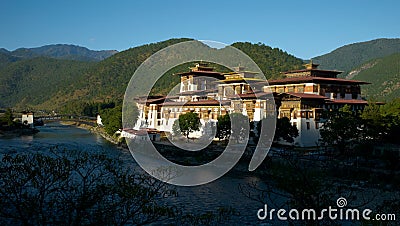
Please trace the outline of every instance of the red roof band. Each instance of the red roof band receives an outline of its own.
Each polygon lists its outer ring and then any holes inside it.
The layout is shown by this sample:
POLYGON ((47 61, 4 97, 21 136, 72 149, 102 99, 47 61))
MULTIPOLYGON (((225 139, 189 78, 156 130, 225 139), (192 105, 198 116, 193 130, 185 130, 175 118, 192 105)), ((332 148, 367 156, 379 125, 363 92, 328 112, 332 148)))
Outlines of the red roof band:
POLYGON ((293 77, 281 79, 274 80, 270 80, 268 81, 269 85, 273 85, 288 84, 292 83, 311 82, 320 82, 339 83, 358 84, 370 84, 372 83, 356 80, 351 80, 336 78, 315 77, 308 76, 305 76, 303 77, 293 77))

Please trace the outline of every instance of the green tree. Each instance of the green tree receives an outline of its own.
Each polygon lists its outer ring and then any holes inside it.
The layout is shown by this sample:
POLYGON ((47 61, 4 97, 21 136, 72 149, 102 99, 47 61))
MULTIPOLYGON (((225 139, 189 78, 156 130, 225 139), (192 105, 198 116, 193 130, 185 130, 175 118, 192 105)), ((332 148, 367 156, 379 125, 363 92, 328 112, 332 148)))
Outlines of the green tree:
POLYGON ((357 114, 357 113, 352 111, 350 105, 346 105, 337 111, 332 111, 326 112, 324 118, 328 119, 320 130, 322 140, 325 144, 333 146, 337 148, 340 152, 340 154, 345 154, 345 152, 350 150, 349 148, 353 145, 357 144, 364 138, 363 127, 361 118, 357 114))
POLYGON ((189 112, 179 116, 178 120, 175 120, 173 126, 173 130, 175 134, 180 132, 183 135, 187 137, 185 138, 189 138, 189 134, 192 132, 201 130, 200 129, 200 120, 199 116, 195 113, 191 112, 189 112))
POLYGON ((172 189, 164 183, 146 175, 135 173, 125 169, 120 161, 110 157, 105 154, 81 152, 72 150, 65 151, 53 150, 55 153, 21 153, 12 156, 8 155, 2 156, 0 163, 0 205, 0 225, 52 225, 56 224, 77 225, 85 224, 92 225, 143 225, 162 220, 169 219, 178 213, 175 208, 165 206, 159 200, 167 194, 175 194, 172 189))
POLYGON ((372 102, 371 101, 364 109, 361 114, 361 119, 363 120, 365 133, 369 140, 373 142, 382 141, 387 133, 389 128, 387 126, 386 120, 382 113, 380 106, 372 102))
POLYGON ((289 118, 285 117, 277 119, 276 126, 275 134, 274 137, 274 141, 278 141, 281 139, 282 139, 290 143, 292 143, 297 136, 299 135, 298 130, 295 126, 291 124, 289 118))
MULTIPOLYGON (((49 150, 45 150, 7 155, 1 155, 0 161, 0 225, 131 225, 168 224, 174 222, 178 225, 214 225, 221 223, 234 213, 231 209, 221 207, 218 211, 208 211, 203 214, 187 214, 180 211, 178 207, 168 203, 165 198, 176 195, 176 191, 171 186, 148 175, 127 169, 123 161, 107 152, 102 153, 71 150, 60 150, 56 147, 49 150)), ((165 169, 159 169, 167 178, 176 176, 172 171, 165 169)))
POLYGON ((231 122, 230 118, 228 114, 223 115, 219 116, 218 117, 217 128, 215 137, 219 139, 220 140, 229 138, 229 137, 231 133, 231 122))
POLYGON ((129 101, 129 100, 125 102, 124 103, 123 108, 124 116, 123 114, 124 123, 123 127, 126 128, 131 128, 135 127, 135 125, 139 116, 139 111, 137 107, 137 103, 133 101, 129 101))
POLYGON ((367 106, 364 109, 361 114, 361 116, 364 125, 363 129, 368 142, 375 143, 389 142, 390 143, 399 143, 398 136, 400 132, 400 99, 396 99, 384 105, 378 105, 372 102, 367 106))
POLYGON ((385 126, 387 129, 387 134, 385 134, 384 141, 387 142, 393 143, 400 144, 400 140, 398 138, 398 134, 400 134, 400 98, 397 98, 386 104, 381 108, 381 112, 385 122, 385 126))
POLYGON ((230 119, 233 123, 231 125, 231 131, 230 138, 235 139, 237 143, 247 142, 248 137, 250 132, 250 125, 249 118, 246 116, 240 113, 233 113, 229 115, 230 119))
MULTIPOLYGON (((277 119, 276 124, 274 136, 274 141, 278 141, 282 139, 290 143, 292 143, 297 136, 299 135, 298 130, 295 126, 291 124, 289 118, 285 117, 277 119)), ((265 118, 258 123, 257 128, 256 127, 258 136, 260 136, 261 130, 261 128, 265 122, 265 118)))
POLYGON ((4 125, 3 124, 8 126, 12 126, 14 124, 12 110, 9 108, 7 108, 4 114, 0 119, 0 125, 4 125))
POLYGON ((114 108, 110 108, 102 110, 100 113, 105 130, 109 135, 114 135, 114 133, 118 130, 122 128, 122 106, 117 106, 114 108))

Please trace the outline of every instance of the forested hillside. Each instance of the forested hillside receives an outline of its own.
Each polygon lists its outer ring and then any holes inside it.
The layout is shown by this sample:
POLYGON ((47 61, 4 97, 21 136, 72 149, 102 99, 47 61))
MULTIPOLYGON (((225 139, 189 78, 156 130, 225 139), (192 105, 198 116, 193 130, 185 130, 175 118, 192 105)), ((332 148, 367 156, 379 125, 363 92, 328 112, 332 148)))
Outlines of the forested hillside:
POLYGON ((80 78, 89 67, 94 64, 92 63, 66 60, 60 60, 42 57, 19 61, 7 64, 6 66, 0 69, 0 107, 10 107, 15 106, 23 108, 31 108, 40 104, 50 99, 56 99, 60 96, 62 96, 74 89, 74 82, 80 78))
POLYGON ((53 45, 47 45, 39 47, 31 48, 20 48, 13 51, 9 51, 3 48, 1 52, 7 54, 11 56, 20 58, 21 59, 29 59, 42 56, 51 58, 60 59, 64 59, 82 61, 100 61, 105 59, 109 57, 118 52, 119 51, 113 50, 104 50, 98 51, 94 50, 90 50, 84 47, 74 45, 62 44, 57 44, 53 45))
MULTIPOLYGON (((58 106, 66 105, 75 106, 77 101, 95 101, 93 102, 113 101, 120 102, 123 98, 124 93, 130 79, 133 74, 143 61, 156 52, 168 46, 191 39, 171 39, 166 41, 140 46, 123 51, 105 60, 98 63, 87 72, 80 77, 80 79, 74 82, 74 88, 68 93, 55 99, 51 99, 43 104, 44 107, 53 105, 58 106)), ((235 43, 234 46, 246 53, 253 58, 268 78, 275 77, 279 77, 281 71, 300 68, 303 63, 303 61, 278 49, 273 49, 263 44, 239 43, 235 43)), ((153 94, 160 94, 164 95, 179 82, 179 77, 172 75, 178 72, 187 71, 190 64, 184 64, 176 67, 167 72, 159 81, 153 91, 153 94)))
MULTIPOLYGON (((43 57, 23 58, 12 55, 7 50, 1 49, 0 54, 0 107, 17 107, 21 109, 39 109, 71 111, 72 109, 79 114, 87 104, 106 103, 121 103, 126 88, 131 77, 135 71, 149 56, 166 47, 177 43, 190 40, 183 38, 181 39, 172 39, 161 42, 135 47, 115 54, 99 62, 87 62, 57 59, 43 57)), ((302 68, 303 61, 277 48, 273 48, 261 43, 254 44, 246 42, 239 42, 232 45, 250 56, 258 65, 268 79, 282 77, 280 72, 290 70, 302 68)), ((386 59, 378 60, 375 66, 361 72, 357 75, 352 74, 357 79, 369 81, 375 84, 366 87, 365 94, 369 97, 381 96, 390 98, 398 95, 398 80, 394 79, 399 75, 392 72, 398 71, 395 65, 399 56, 386 59), (373 74, 380 76, 384 81, 374 80, 373 74)), ((336 65, 343 64, 342 68, 351 67, 362 59, 366 59, 372 56, 371 50, 361 50, 360 47, 381 46, 381 52, 387 54, 390 48, 396 50, 396 44, 400 39, 383 39, 360 44, 356 44, 343 47, 333 52, 340 53, 356 51, 360 53, 359 58, 351 64, 345 59, 335 58, 336 65)), ((191 63, 185 63, 170 70, 160 79, 151 93, 164 95, 179 82, 179 77, 173 74, 187 70, 191 63)), ((28 56, 32 51, 25 49, 18 50, 21 57, 25 51, 28 56)), ((335 69, 335 66, 323 66, 321 68, 335 69)), ((225 68, 213 64, 219 71, 225 68)), ((41 48, 42 54, 51 49, 41 48)), ((346 57, 355 57, 346 54, 346 57)))
POLYGON ((320 64, 320 68, 325 69, 334 69, 339 70, 345 72, 338 76, 346 77, 351 70, 371 60, 391 55, 395 53, 400 53, 400 39, 378 39, 374 40, 346 45, 335 50, 327 54, 313 58, 314 62, 320 64))
POLYGON ((303 60, 289 54, 277 48, 272 48, 264 44, 260 43, 254 44, 247 42, 238 42, 231 45, 237 48, 244 52, 251 58, 252 58, 262 71, 267 79, 283 77, 282 76, 281 72, 303 68, 302 67, 304 63, 303 60))
POLYGON ((15 62, 21 59, 19 58, 11 55, 6 51, 0 51, 0 69, 4 67, 10 63, 15 62))
POLYGON ((360 66, 353 70, 352 74, 354 79, 366 81, 372 83, 369 85, 364 85, 362 91, 364 96, 368 99, 372 99, 384 101, 389 101, 396 98, 400 98, 400 54, 395 54, 388 56, 372 60, 360 66))

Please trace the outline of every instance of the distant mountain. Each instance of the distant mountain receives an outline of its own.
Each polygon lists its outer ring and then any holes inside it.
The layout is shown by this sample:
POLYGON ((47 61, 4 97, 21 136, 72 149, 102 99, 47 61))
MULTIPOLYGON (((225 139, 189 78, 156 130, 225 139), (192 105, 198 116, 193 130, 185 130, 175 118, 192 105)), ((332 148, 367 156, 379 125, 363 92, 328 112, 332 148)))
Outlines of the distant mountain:
POLYGON ((119 51, 113 50, 102 50, 100 51, 90 50, 84 47, 74 45, 60 44, 56 44, 54 45, 48 45, 40 47, 32 48, 20 48, 10 52, 4 49, 0 51, 1 52, 9 53, 10 55, 24 59, 28 59, 36 57, 43 56, 58 59, 64 59, 82 61, 100 61, 105 59, 113 55, 119 51))
MULTIPOLYGON (((68 98, 67 96, 63 99, 77 101, 84 97, 94 101, 99 101, 113 99, 122 100, 127 86, 132 75, 142 62, 156 52, 168 46, 181 42, 191 40, 183 38, 184 39, 171 39, 166 41, 140 46, 123 51, 99 63, 89 71, 82 82, 87 84, 75 91, 68 98), (82 96, 77 95, 78 92, 82 96)), ((304 64, 302 60, 288 54, 276 48, 274 49, 263 44, 239 43, 235 43, 234 46, 246 53, 253 58, 267 77, 268 78, 281 76, 279 72, 282 71, 300 68, 304 64), (275 67, 275 71, 270 69, 275 67)), ((180 82, 180 78, 172 73, 178 71, 170 70, 157 82, 155 90, 159 92, 153 94, 167 95, 170 89, 180 82)), ((63 98, 57 100, 50 100, 51 103, 55 103, 63 98)), ((182 65, 178 67, 188 70, 186 66, 182 65)))
POLYGON ((19 59, 20 61, 20 58, 13 56, 6 51, 2 51, 0 48, 0 69, 7 65, 7 64, 18 61, 19 59))
MULTIPOLYGON (((23 59, 9 64, 4 68, 0 70, 0 106, 18 106, 22 108, 28 106, 38 109, 68 109, 68 106, 81 106, 83 102, 100 102, 106 100, 114 100, 121 101, 130 78, 143 61, 156 52, 168 46, 191 39, 173 39, 132 48, 113 55, 103 61, 90 63, 56 59, 43 58, 23 59)), ((237 43, 232 45, 243 51, 253 58, 268 78, 281 76, 279 72, 282 71, 301 68, 303 61, 276 48, 272 48, 263 44, 237 43)), ((160 94, 165 94, 179 81, 179 77, 171 75, 174 73, 166 73, 157 85, 156 92, 160 94)), ((19 49, 22 53, 27 50, 19 49)), ((187 66, 183 66, 186 71, 187 66)))
POLYGON ((56 99, 68 92, 75 87, 75 83, 94 63, 90 62, 86 62, 56 59, 43 57, 37 57, 35 58, 15 61, 8 64, 1 68, 0 66, 0 107, 19 107, 24 110, 33 106, 37 106, 52 98, 56 99))
POLYGON ((371 60, 391 55, 395 53, 400 53, 400 39, 378 39, 370 41, 357 43, 346 45, 335 50, 327 54, 313 58, 313 62, 320 64, 320 68, 325 69, 333 69, 345 71, 339 76, 346 77, 351 70, 371 60))
POLYGON ((55 45, 48 45, 40 47, 34 48, 29 49, 39 55, 62 59, 81 60, 85 58, 92 61, 100 61, 105 59, 113 55, 119 51, 113 50, 102 50, 100 51, 90 50, 87 48, 74 45, 59 44, 55 45))
POLYGON ((30 59, 35 57, 39 57, 40 55, 35 53, 35 52, 28 48, 20 48, 13 51, 9 52, 10 55, 23 59, 30 59))
POLYGON ((4 48, 0 48, 0 53, 9 53, 9 51, 8 50, 4 48))
MULTIPOLYGON (((2 88, 9 88, 7 84, 23 85, 25 87, 30 85, 28 84, 19 84, 18 76, 29 78, 35 77, 35 81, 39 79, 44 86, 50 83, 43 78, 47 79, 45 75, 38 79, 39 74, 47 75, 54 72, 54 76, 61 75, 74 71, 76 65, 82 66, 86 64, 70 63, 71 60, 83 62, 97 62, 106 59, 118 52, 114 50, 109 50, 97 51, 86 49, 88 48, 72 45, 58 44, 56 45, 50 45, 34 48, 20 48, 13 51, 9 51, 3 48, 0 48, 0 81, 4 84, 0 84, 2 88), (34 71, 32 75, 31 72, 21 69, 23 68, 30 68, 34 71), (67 71, 60 71, 57 69, 51 67, 56 65, 60 68, 67 71), (47 64, 45 58, 49 60, 48 64, 49 71, 45 68, 47 64), (72 68, 65 67, 64 69, 64 65, 68 65, 72 68), (54 59, 58 59, 58 61, 51 60, 48 58, 54 59)), ((3 89, 5 90, 0 90, 0 97, 5 98, 0 100, 0 107, 5 104, 11 104, 12 105, 18 102, 18 99, 13 100, 9 100, 7 93, 11 95, 13 90, 3 89)), ((13 99, 15 96, 9 98, 13 99)))
MULTIPOLYGON (((74 61, 62 59, 54 59, 46 57, 38 57, 25 59, 23 58, 19 61, 7 64, 4 68, 0 68, 0 107, 16 107, 20 109, 30 108, 41 109, 58 109, 67 103, 78 104, 84 102, 111 100, 122 100, 127 85, 133 73, 142 62, 154 53, 168 46, 189 39, 172 39, 172 40, 135 47, 114 55, 100 62, 90 62, 74 61)), ((27 52, 27 49, 18 49, 19 53, 27 52)))
MULTIPOLYGON (((93 55, 83 53, 94 53, 85 48, 67 45, 53 45, 30 49, 19 49, 15 51, 0 50, 0 107, 15 106, 22 108, 30 107, 37 109, 72 109, 81 106, 86 102, 99 102, 112 100, 121 101, 129 81, 136 69, 149 57, 156 52, 168 46, 192 39, 172 39, 156 43, 148 44, 136 47, 114 54, 107 58, 98 62, 88 62, 65 60, 70 56, 91 57, 93 60, 93 55), (62 59, 53 59, 55 56, 62 59)), ((318 58, 322 68, 344 70, 351 72, 349 78, 368 81, 374 83, 365 87, 365 96, 381 99, 399 96, 398 90, 399 84, 399 54, 368 59, 376 55, 387 54, 391 51, 395 51, 400 39, 382 39, 364 43, 359 43, 342 47, 332 52, 337 58, 322 56, 318 58), (335 59, 335 64, 323 64, 323 59, 335 59), (375 51, 365 50, 361 48, 375 48, 375 51)), ((246 53, 257 63, 268 79, 282 76, 279 72, 302 68, 303 61, 277 48, 272 48, 262 43, 254 44, 246 42, 239 42, 231 45, 246 53)), ((165 94, 172 87, 179 82, 179 77, 166 73, 159 81, 154 91, 158 94, 165 94)), ((98 55, 99 59, 108 55, 98 55)), ((179 67, 187 69, 187 64, 179 67)))
POLYGON ((361 80, 366 81, 372 83, 369 85, 364 85, 362 89, 363 95, 369 99, 388 101, 400 97, 400 53, 372 60, 356 68, 350 72, 352 79, 361 80))

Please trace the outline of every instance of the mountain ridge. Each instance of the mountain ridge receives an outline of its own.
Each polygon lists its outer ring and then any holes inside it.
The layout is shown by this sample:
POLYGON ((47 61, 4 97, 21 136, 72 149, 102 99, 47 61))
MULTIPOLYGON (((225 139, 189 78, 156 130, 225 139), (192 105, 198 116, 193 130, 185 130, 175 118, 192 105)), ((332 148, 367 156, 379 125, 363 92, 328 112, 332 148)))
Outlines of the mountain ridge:
MULTIPOLYGON (((82 106, 81 102, 98 102, 122 99, 128 82, 135 71, 149 56, 166 47, 180 42, 192 40, 185 38, 176 38, 155 43, 151 43, 135 47, 113 54, 103 60, 92 62, 50 58, 46 56, 37 56, 36 52, 59 57, 66 56, 67 51, 62 51, 65 55, 59 55, 51 50, 54 45, 49 45, 47 49, 40 47, 34 50, 23 48, 18 49, 17 53, 28 56, 27 58, 12 56, 10 51, 0 48, 0 107, 14 106, 41 109, 55 108, 59 109, 71 106, 82 106), (39 100, 33 95, 39 91, 47 92, 45 96, 38 92, 39 100), (46 89, 40 90, 40 86, 50 84, 46 89), (53 81, 57 79, 64 82, 53 81)), ((236 42, 231 45, 241 50, 256 62, 268 79, 281 77, 283 71, 303 68, 304 61, 277 48, 272 48, 262 43, 236 42)), ((362 74, 377 65, 373 59, 377 59, 368 49, 368 58, 374 58, 351 68, 347 72, 354 72, 347 78, 362 80, 374 83, 379 83, 379 74, 366 76, 362 74)), ((156 92, 162 94, 180 80, 175 76, 166 75, 165 79, 161 79, 156 92)), ((386 95, 391 98, 396 96, 398 87, 396 81, 377 86, 377 89, 388 90, 394 95, 386 95)), ((366 43, 356 43, 337 48, 349 52, 348 48, 354 51, 366 43), (353 49, 354 45, 359 46, 353 49)), ((375 41, 375 45, 384 43, 388 40, 393 43, 388 46, 396 46, 400 39, 380 39, 375 41)), ((384 76, 386 80, 393 81, 392 77, 399 76, 395 71, 388 71, 384 76)), ((375 94, 381 91, 371 93, 367 86, 367 98, 375 98, 375 94)), ((336 69, 332 66, 322 64, 321 69, 336 69)), ((346 57, 338 57, 336 63, 345 62, 346 57)), ((391 64, 399 63, 397 59, 385 62, 391 64)), ((60 43, 59 48, 71 46, 60 43)), ((365 51, 353 52, 359 56, 365 51)), ((359 57, 355 63, 366 57, 359 57)), ((387 53, 387 45, 382 52, 387 53)), ((389 68, 396 68, 385 66, 389 68)))
POLYGON ((93 61, 97 62, 105 59, 117 53, 117 50, 91 50, 86 47, 76 45, 68 44, 49 44, 51 45, 46 45, 38 47, 26 48, 22 47, 12 51, 2 48, 0 52, 8 54, 12 56, 21 58, 22 59, 28 59, 43 56, 58 59, 62 59, 82 61, 93 61))
MULTIPOLYGON (((10 63, 7 67, 0 70, 0 80, 7 81, 3 84, 9 84, 5 88, 14 90, 19 87, 26 87, 20 91, 28 97, 31 94, 26 91, 35 92, 30 81, 24 79, 22 84, 15 80, 15 76, 29 78, 35 81, 37 80, 46 83, 54 82, 59 88, 50 92, 40 100, 43 102, 24 100, 21 95, 13 96, 15 93, 3 94, 0 103, 3 107, 16 105, 22 108, 31 104, 29 108, 37 108, 41 109, 50 108, 58 108, 63 106, 84 100, 88 102, 98 102, 110 100, 122 100, 127 85, 131 77, 137 68, 149 57, 156 52, 168 46, 184 41, 188 41, 193 39, 182 38, 180 39, 172 39, 160 42, 148 44, 122 51, 104 60, 88 65, 79 65, 80 69, 75 69, 66 75, 74 80, 64 81, 71 84, 61 84, 53 81, 52 77, 46 72, 43 66, 45 60, 33 60, 37 58, 32 58, 30 62, 25 59, 18 62, 10 63), (46 79, 51 81, 43 80, 39 74, 46 73, 46 79), (70 75, 79 72, 79 76, 70 75)), ((268 78, 280 76, 279 71, 299 68, 304 62, 300 59, 288 54, 282 50, 259 44, 243 43, 236 43, 235 47, 240 49, 251 57, 256 58, 255 62, 262 66, 261 69, 268 78), (256 57, 260 55, 265 57, 256 57)), ((162 87, 157 90, 164 93, 167 89, 174 82, 179 82, 179 77, 168 75, 160 84, 162 87)), ((58 65, 65 70, 63 60, 52 61, 54 65, 58 65)), ((52 66, 52 73, 56 74, 67 72, 58 70, 55 66, 52 66)), ((65 61, 73 67, 77 66, 67 61, 65 61)))
POLYGON ((400 53, 400 38, 381 38, 363 42, 361 42, 345 45, 336 49, 329 53, 313 58, 313 62, 319 63, 321 68, 333 69, 345 71, 337 77, 349 79, 355 79, 373 83, 362 87, 363 97, 373 100, 389 101, 392 99, 400 96, 400 85, 398 84, 399 70, 400 58, 395 56, 400 53))
POLYGON ((338 48, 326 54, 312 58, 313 62, 320 64, 320 68, 324 68, 337 70, 344 71, 339 77, 346 77, 351 70, 371 60, 391 55, 395 53, 400 53, 400 38, 380 38, 373 40, 348 44, 338 48))

